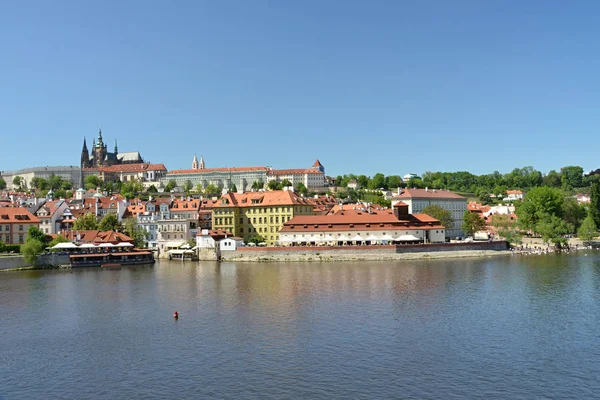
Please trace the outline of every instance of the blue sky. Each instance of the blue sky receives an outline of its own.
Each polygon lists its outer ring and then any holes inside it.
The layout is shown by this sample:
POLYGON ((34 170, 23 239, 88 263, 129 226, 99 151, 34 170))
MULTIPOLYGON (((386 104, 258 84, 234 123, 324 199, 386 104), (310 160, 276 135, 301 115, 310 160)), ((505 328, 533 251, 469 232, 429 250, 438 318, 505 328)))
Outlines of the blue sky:
POLYGON ((597 157, 600 98, 600 52, 600 2, 526 1, 265 1, 114 1, 88 2, 58 1, 4 2, 0 5, 0 170, 47 165, 77 165, 84 135, 90 144, 100 126, 111 149, 116 137, 121 151, 139 151, 147 161, 164 163, 169 169, 189 168, 194 154, 204 155, 207 167, 268 165, 278 168, 309 168, 317 157, 325 166, 327 174, 396 174, 467 170, 480 175, 530 165, 543 172, 569 165, 581 165, 586 171, 600 167, 597 157))

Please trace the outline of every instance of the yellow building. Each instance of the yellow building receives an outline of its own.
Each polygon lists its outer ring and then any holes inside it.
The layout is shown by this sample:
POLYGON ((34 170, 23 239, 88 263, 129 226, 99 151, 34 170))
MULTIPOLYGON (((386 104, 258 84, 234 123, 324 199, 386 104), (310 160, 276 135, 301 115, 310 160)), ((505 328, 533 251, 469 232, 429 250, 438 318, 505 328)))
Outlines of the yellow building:
POLYGON ((245 241, 256 236, 261 236, 269 247, 273 245, 279 240, 279 233, 284 223, 299 215, 315 215, 311 201, 300 196, 292 191, 282 190, 280 191, 236 193, 228 193, 222 196, 213 207, 212 220, 213 229, 222 229, 231 232, 234 236, 243 237, 245 241))

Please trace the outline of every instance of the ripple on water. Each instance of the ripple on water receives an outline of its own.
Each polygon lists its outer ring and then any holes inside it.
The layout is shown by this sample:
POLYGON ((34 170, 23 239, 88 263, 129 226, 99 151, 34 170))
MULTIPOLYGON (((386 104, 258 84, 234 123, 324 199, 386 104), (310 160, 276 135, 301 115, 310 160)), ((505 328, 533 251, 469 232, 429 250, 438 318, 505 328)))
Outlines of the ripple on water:
POLYGON ((189 264, 158 262, 154 268, 114 271, 90 270, 3 274, 0 283, 1 338, 0 361, 0 394, 8 399, 55 398, 142 398, 146 399, 185 398, 330 399, 417 398, 421 399, 506 398, 594 398, 600 390, 596 377, 600 375, 600 351, 595 343, 600 327, 600 257, 595 252, 582 256, 411 262, 407 263, 245 264, 189 264), (178 322, 171 318, 175 308, 182 314, 178 322))

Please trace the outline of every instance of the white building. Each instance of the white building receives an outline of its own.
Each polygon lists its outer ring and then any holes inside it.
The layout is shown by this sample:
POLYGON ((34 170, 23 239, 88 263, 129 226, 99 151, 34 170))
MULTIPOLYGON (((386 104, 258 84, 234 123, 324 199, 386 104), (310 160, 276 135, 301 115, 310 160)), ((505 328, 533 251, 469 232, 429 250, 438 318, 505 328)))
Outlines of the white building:
POLYGON ((68 203, 64 200, 57 200, 53 201, 46 201, 34 214, 39 218, 40 222, 39 230, 46 234, 56 234, 61 230, 60 223, 64 213, 68 208, 68 203))
MULTIPOLYGON (((41 178, 47 180, 54 176, 58 176, 67 181, 72 183, 74 189, 79 187, 80 173, 81 170, 79 166, 47 166, 45 167, 36 167, 10 171, 0 171, 0 175, 6 182, 8 190, 16 190, 17 188, 13 183, 14 178, 18 176, 23 178, 23 189, 32 188, 32 180, 35 178, 41 178)), ((88 175, 94 174, 94 172, 85 172, 84 177, 88 175)))
POLYGON ((298 183, 302 183, 309 191, 317 191, 322 190, 326 187, 325 173, 325 169, 318 159, 310 169, 272 169, 268 171, 266 176, 267 182, 274 181, 282 182, 282 181, 287 180, 295 187, 298 183))
POLYGON ((451 227, 446 227, 446 237, 452 237, 463 236, 462 227, 465 213, 467 209, 467 199, 455 193, 446 190, 405 188, 399 195, 394 196, 393 201, 402 201, 408 205, 410 214, 417 214, 422 213, 423 209, 431 205, 435 205, 451 212, 454 222, 451 227))
POLYGON ((445 242, 445 229, 436 219, 424 214, 408 215, 408 206, 401 202, 397 202, 393 209, 371 209, 359 210, 355 209, 341 210, 334 214, 311 216, 297 216, 286 222, 280 232, 279 244, 284 246, 295 245, 323 245, 330 246, 349 245, 409 243, 440 243, 445 242))
POLYGON ((502 200, 511 202, 514 201, 521 200, 525 197, 524 196, 523 192, 520 190, 507 190, 506 192, 507 196, 502 200))

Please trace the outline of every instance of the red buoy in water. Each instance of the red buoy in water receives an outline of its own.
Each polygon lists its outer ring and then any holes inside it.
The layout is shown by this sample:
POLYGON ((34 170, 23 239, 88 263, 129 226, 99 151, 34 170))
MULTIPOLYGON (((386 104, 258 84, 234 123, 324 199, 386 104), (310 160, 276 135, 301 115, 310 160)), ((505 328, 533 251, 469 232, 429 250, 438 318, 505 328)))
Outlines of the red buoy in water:
POLYGON ((178 315, 179 316, 177 311, 175 311, 173 317, 176 319, 178 319, 178 315))

